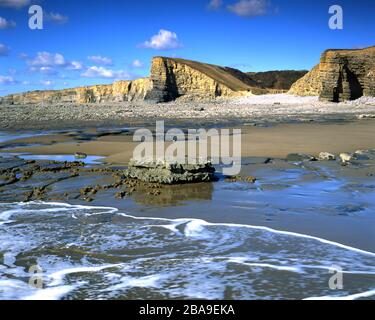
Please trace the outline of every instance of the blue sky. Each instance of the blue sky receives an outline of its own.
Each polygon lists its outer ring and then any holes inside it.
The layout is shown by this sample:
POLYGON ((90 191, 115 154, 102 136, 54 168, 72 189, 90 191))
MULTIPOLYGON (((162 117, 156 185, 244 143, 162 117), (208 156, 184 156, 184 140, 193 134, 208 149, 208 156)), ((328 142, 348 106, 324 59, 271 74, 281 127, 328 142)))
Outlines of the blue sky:
POLYGON ((172 0, 159 1, 155 0, 115 0, 0 0, 0 95, 39 89, 55 89, 112 82, 121 79, 131 79, 148 75, 151 58, 158 55, 178 57, 238 68, 244 71, 260 71, 280 69, 309 69, 318 63, 321 52, 329 48, 358 48, 375 45, 375 1, 370 0, 172 0), (28 11, 31 4, 40 4, 44 13, 44 30, 31 30, 28 26, 28 11), (333 4, 341 5, 344 11, 344 30, 332 30, 328 28, 329 8, 333 4))

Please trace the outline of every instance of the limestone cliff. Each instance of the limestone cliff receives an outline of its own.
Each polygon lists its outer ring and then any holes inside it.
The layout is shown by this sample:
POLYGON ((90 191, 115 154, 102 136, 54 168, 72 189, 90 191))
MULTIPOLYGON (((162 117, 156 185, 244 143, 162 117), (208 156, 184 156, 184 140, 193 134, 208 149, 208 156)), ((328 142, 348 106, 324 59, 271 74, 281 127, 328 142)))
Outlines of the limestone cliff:
POLYGON ((78 103, 76 104, 91 103, 118 102, 144 99, 151 86, 150 78, 143 78, 132 81, 119 81, 109 85, 101 85, 75 88, 71 89, 58 90, 36 91, 10 95, 2 98, 0 98, 0 102, 4 104, 30 104, 53 103, 78 103))
POLYGON ((184 96, 192 98, 213 98, 223 96, 235 96, 262 93, 267 92, 253 86, 243 80, 248 78, 245 74, 238 70, 182 59, 176 59, 161 57, 154 57, 151 72, 151 80, 153 84, 152 94, 152 98, 165 101, 169 101, 184 96))
POLYGON ((161 57, 156 57, 152 59, 151 73, 149 78, 144 78, 131 81, 119 81, 109 85, 101 85, 75 88, 71 89, 27 92, 19 94, 10 95, 0 99, 0 103, 11 104, 29 104, 52 103, 75 103, 79 104, 88 103, 102 103, 119 102, 139 100, 145 100, 155 102, 164 102, 173 100, 183 97, 194 99, 212 98, 224 96, 226 97, 251 94, 266 93, 266 90, 260 89, 252 86, 248 79, 247 75, 238 70, 187 60, 161 57))
POLYGON ((362 96, 375 96, 374 74, 375 66, 375 47, 368 47, 370 48, 355 50, 328 50, 323 53, 321 59, 320 64, 316 67, 307 75, 292 86, 290 93, 299 95, 314 94, 318 94, 322 100, 337 102, 356 99, 362 96))
POLYGON ((290 89, 288 93, 291 94, 303 96, 316 96, 320 95, 322 88, 322 87, 320 79, 320 74, 319 65, 317 65, 309 72, 303 77, 295 82, 290 89))

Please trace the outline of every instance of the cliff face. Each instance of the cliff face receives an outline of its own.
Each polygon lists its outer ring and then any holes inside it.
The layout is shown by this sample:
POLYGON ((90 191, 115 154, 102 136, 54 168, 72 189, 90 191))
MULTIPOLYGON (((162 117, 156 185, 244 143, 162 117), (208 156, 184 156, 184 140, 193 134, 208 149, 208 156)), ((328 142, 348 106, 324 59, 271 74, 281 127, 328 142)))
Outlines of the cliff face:
POLYGON ((217 66, 181 59, 175 59, 160 57, 153 58, 151 73, 151 80, 153 84, 152 92, 154 97, 166 101, 170 101, 182 96, 188 96, 192 98, 213 98, 221 96, 232 96, 248 94, 252 93, 253 88, 229 72, 224 68, 217 66))
POLYGON ((313 69, 310 73, 291 87, 290 93, 300 95, 313 94, 317 93, 322 100, 337 102, 356 99, 362 96, 375 96, 374 76, 375 64, 375 47, 365 48, 367 49, 355 50, 328 50, 323 53, 319 65, 313 69))
POLYGON ((152 62, 150 77, 139 79, 132 81, 119 81, 109 85, 101 85, 60 90, 38 91, 10 95, 6 97, 0 98, 0 102, 6 104, 29 104, 52 103, 103 103, 142 100, 154 102, 161 102, 170 101, 183 96, 192 99, 212 98, 223 96, 231 96, 246 95, 254 93, 266 93, 260 89, 250 86, 248 81, 243 80, 248 78, 245 74, 238 70, 221 67, 187 60, 159 57, 155 57, 152 62))
POLYGON ((373 84, 370 78, 372 70, 375 68, 375 47, 371 47, 363 50, 352 50, 334 51, 336 50, 326 51, 323 55, 321 61, 321 67, 320 71, 322 82, 322 87, 321 98, 325 100, 334 101, 339 101, 356 99, 364 95, 369 96, 375 96, 375 92, 373 84))
POLYGON ((11 95, 1 98, 0 102, 4 104, 29 104, 52 103, 76 103, 80 104, 87 103, 117 102, 139 100, 144 99, 151 86, 150 78, 143 78, 132 81, 119 81, 109 85, 101 85, 60 90, 36 91, 11 95))
POLYGON ((295 82, 290 89, 288 93, 303 96, 319 96, 322 90, 322 86, 320 78, 320 67, 321 66, 317 65, 309 72, 303 77, 295 82))

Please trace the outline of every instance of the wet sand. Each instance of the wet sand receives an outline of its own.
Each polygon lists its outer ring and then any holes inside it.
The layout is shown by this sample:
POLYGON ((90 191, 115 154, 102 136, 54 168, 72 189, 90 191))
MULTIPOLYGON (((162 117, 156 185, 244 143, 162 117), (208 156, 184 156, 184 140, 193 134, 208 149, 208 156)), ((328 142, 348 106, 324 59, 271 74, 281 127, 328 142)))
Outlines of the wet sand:
MULTIPOLYGON (((359 150, 375 148, 375 120, 370 120, 360 120, 348 122, 330 123, 312 123, 282 124, 269 127, 247 126, 236 126, 231 128, 238 128, 242 130, 242 157, 260 157, 283 158, 292 153, 305 153, 317 157, 321 151, 337 154, 359 150)), ((132 141, 132 134, 128 132, 121 134, 110 134, 103 136, 97 136, 94 129, 85 131, 86 134, 90 133, 89 141, 81 140, 82 133, 78 134, 78 137, 68 133, 19 139, 0 144, 3 148, 1 152, 26 153, 45 155, 70 155, 80 152, 95 156, 104 156, 103 162, 126 165, 132 156, 134 148, 139 144, 132 141), (16 147, 25 144, 36 144, 36 146, 16 147), (6 149, 7 145, 13 145, 13 149, 6 149)))

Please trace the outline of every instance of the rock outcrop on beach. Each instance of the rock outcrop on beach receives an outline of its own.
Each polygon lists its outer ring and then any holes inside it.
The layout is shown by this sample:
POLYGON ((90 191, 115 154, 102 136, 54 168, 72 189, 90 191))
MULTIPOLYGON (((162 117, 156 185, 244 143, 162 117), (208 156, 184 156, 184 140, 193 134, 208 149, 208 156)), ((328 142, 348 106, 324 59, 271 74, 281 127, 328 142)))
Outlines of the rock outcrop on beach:
POLYGON ((256 86, 257 82, 248 77, 245 73, 235 69, 175 58, 155 57, 152 61, 150 77, 138 79, 133 81, 118 81, 112 84, 91 86, 60 90, 36 91, 10 95, 0 99, 0 103, 13 105, 24 104, 34 104, 73 103, 78 104, 135 101, 165 102, 174 100, 178 98, 184 98, 188 100, 211 99, 217 97, 228 97, 246 95, 267 93, 267 91, 256 86))
POLYGON ((354 50, 328 50, 323 53, 319 65, 317 66, 303 78, 296 82, 288 93, 304 96, 309 95, 319 95, 322 100, 327 101, 338 102, 357 99, 363 96, 375 96, 375 46, 369 48, 354 50))
POLYGON ((132 159, 129 163, 129 168, 124 172, 125 178, 134 179, 149 183, 157 183, 170 185, 173 184, 178 184, 202 182, 210 182, 214 180, 215 169, 210 162, 191 164, 179 163, 175 161, 156 160, 152 159, 148 160, 144 160, 132 159))

